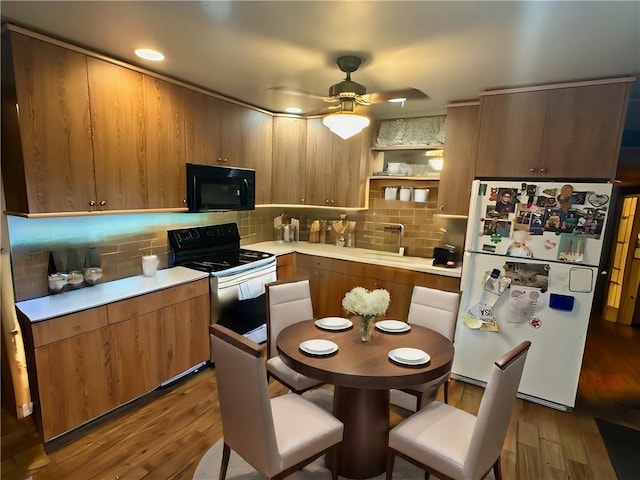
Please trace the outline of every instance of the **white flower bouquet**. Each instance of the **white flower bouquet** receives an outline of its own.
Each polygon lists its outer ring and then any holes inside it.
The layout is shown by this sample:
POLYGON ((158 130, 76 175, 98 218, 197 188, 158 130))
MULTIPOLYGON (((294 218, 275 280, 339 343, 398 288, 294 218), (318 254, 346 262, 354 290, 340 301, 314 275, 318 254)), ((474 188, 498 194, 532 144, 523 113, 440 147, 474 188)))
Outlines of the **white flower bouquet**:
POLYGON ((346 293, 342 301, 342 306, 347 312, 364 317, 372 317, 384 315, 388 308, 390 300, 390 295, 388 291, 384 289, 378 289, 370 291, 362 287, 354 287, 352 290, 346 293))

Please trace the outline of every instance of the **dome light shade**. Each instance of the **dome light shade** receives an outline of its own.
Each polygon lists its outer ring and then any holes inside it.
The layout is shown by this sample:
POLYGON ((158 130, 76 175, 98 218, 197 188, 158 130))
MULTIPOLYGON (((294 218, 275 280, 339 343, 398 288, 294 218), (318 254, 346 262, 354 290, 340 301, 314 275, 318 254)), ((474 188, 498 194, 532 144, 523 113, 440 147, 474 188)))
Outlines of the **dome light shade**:
POLYGON ((149 49, 144 49, 140 48, 142 49, 137 49, 133 52, 139 57, 147 60, 156 61, 161 61, 165 58, 163 54, 157 51, 149 49))
POLYGON ((363 116, 352 113, 336 113, 324 117, 323 124, 329 128, 334 133, 344 139, 347 139, 358 133, 368 126, 370 122, 368 118, 363 116))

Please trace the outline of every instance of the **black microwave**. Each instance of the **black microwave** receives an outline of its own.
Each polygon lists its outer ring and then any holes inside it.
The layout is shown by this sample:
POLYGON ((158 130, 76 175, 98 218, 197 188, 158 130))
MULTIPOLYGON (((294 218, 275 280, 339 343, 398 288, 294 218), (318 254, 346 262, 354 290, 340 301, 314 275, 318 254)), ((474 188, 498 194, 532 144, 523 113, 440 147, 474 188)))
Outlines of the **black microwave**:
POLYGON ((243 168, 205 165, 186 163, 187 189, 187 204, 189 212, 225 211, 234 210, 255 210, 255 170, 243 168))

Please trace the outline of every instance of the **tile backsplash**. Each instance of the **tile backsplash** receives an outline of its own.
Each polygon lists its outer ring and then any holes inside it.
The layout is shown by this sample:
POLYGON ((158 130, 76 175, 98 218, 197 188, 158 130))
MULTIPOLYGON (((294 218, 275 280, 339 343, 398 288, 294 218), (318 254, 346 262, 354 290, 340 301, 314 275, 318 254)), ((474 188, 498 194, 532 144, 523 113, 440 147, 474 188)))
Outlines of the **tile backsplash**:
MULTIPOLYGON (((274 239, 273 218, 286 211, 290 216, 300 219, 301 229, 307 228, 314 219, 325 220, 330 223, 339 219, 340 209, 259 207, 255 211, 193 214, 181 213, 162 213, 86 216, 29 219, 20 217, 8 217, 13 276, 16 301, 48 295, 47 274, 50 251, 71 248, 97 248, 104 275, 100 282, 109 281, 141 274, 141 257, 150 253, 157 254, 160 260, 159 268, 166 268, 168 251, 167 230, 191 226, 238 222, 242 246, 274 239)), ((347 220, 356 221, 356 246, 376 250, 397 252, 399 232, 384 230, 384 223, 402 223, 406 229, 401 242, 408 256, 431 257, 442 236, 439 229, 433 222, 435 201, 427 204, 403 201, 385 200, 382 189, 371 187, 369 195, 369 210, 347 213, 347 220)))

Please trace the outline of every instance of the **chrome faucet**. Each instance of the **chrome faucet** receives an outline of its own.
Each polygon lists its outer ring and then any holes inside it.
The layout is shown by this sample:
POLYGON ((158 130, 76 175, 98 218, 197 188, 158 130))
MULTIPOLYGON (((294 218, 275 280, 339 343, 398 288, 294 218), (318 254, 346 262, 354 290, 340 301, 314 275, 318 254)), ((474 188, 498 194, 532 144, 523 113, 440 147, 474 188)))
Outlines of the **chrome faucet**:
POLYGON ((404 235, 405 226, 400 223, 383 223, 384 227, 383 230, 386 231, 399 232, 398 241, 398 246, 397 253, 404 256, 404 248, 401 246, 404 235))

